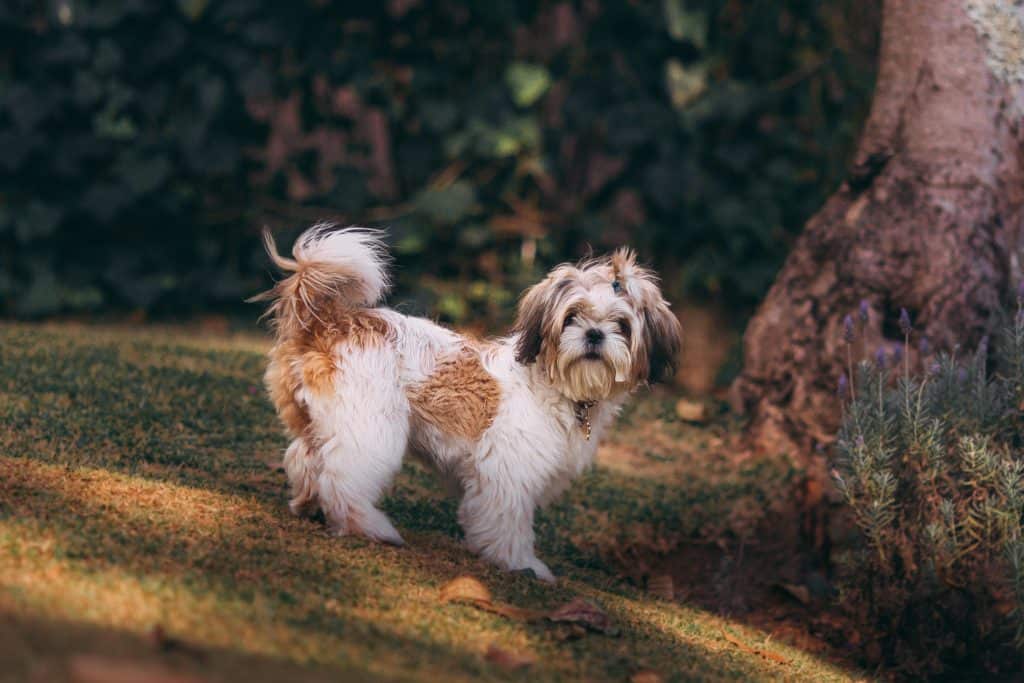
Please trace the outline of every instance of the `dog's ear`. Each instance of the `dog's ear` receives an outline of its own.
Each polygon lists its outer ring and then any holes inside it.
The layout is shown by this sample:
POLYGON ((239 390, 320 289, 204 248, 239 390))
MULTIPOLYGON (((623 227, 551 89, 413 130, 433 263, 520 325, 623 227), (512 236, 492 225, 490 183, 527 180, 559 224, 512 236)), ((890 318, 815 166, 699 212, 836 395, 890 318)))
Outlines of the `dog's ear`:
MULTIPOLYGON (((656 274, 637 264, 636 254, 631 249, 623 248, 614 252, 610 259, 615 280, 635 304, 644 322, 644 354, 646 358, 646 382, 656 383, 669 378, 674 374, 682 344, 682 326, 662 296, 656 274)), ((642 365, 638 370, 642 374, 644 369, 642 365)))
POLYGON ((644 331, 648 362, 647 381, 652 384, 671 378, 675 374, 682 345, 682 327, 678 319, 664 300, 659 300, 655 305, 645 308, 643 312, 644 320, 644 331))
POLYGON ((516 336, 515 357, 518 362, 524 364, 532 364, 540 353, 546 331, 549 326, 549 298, 550 281, 546 279, 526 290, 519 303, 517 318, 513 327, 513 331, 516 336))
POLYGON ((571 266, 560 266, 550 273, 545 279, 528 289, 520 300, 517 318, 512 330, 516 337, 516 361, 525 364, 533 363, 542 352, 545 340, 554 345, 558 345, 558 338, 562 329, 562 320, 575 279, 579 272, 571 266))

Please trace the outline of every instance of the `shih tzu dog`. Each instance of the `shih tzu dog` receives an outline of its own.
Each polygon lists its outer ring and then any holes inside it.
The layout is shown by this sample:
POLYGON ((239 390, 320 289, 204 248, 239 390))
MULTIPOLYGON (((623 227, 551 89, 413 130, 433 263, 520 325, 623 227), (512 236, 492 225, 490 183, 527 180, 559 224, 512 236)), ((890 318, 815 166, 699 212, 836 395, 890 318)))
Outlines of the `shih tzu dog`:
POLYGON ((360 534, 380 542, 402 544, 402 537, 376 504, 395 476, 407 452, 420 456, 454 481, 463 495, 457 515, 470 549, 506 570, 532 570, 542 581, 555 581, 551 570, 534 554, 534 510, 560 494, 592 462, 600 438, 634 388, 671 374, 680 348, 682 332, 651 271, 637 265, 634 253, 627 249, 572 265, 560 265, 523 295, 511 335, 488 342, 462 336, 425 319, 407 316, 378 305, 388 288, 387 257, 378 232, 357 228, 339 229, 322 223, 300 235, 290 259, 279 255, 269 232, 263 237, 272 262, 290 275, 254 299, 268 301, 276 337, 265 378, 271 397, 291 439, 283 461, 292 488, 291 511, 311 515, 319 507, 338 534, 360 534))

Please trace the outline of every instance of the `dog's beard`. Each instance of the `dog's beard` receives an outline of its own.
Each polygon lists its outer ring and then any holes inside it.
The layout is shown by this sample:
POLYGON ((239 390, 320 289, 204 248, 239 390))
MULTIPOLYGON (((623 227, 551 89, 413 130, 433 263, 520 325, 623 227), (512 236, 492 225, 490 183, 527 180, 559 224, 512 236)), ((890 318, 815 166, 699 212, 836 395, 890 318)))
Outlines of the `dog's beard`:
POLYGON ((571 342, 562 344, 552 370, 553 380, 563 394, 573 401, 597 401, 607 399, 628 389, 631 372, 631 356, 627 345, 620 337, 612 336, 597 351, 591 351, 581 344, 571 342))

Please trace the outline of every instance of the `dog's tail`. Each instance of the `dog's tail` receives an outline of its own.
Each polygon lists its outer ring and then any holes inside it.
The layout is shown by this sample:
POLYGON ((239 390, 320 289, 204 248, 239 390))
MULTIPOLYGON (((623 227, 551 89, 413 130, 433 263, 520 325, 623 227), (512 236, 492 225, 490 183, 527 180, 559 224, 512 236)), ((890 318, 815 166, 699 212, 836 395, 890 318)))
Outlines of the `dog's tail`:
POLYGON ((253 297, 247 301, 272 301, 265 315, 271 316, 276 326, 297 326, 306 330, 315 321, 325 322, 334 309, 368 307, 378 303, 389 288, 390 282, 386 267, 388 259, 381 232, 357 227, 341 229, 330 223, 320 223, 305 231, 296 241, 292 251, 293 259, 281 256, 268 229, 263 231, 263 242, 270 259, 280 270, 292 273, 269 290, 253 297))

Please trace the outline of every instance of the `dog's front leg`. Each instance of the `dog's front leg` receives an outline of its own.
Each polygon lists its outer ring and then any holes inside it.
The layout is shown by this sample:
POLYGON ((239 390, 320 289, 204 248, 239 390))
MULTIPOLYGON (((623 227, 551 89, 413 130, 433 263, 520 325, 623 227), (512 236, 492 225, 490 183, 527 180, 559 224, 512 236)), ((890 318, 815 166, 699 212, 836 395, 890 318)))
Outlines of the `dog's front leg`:
POLYGON ((460 505, 458 517, 465 534, 468 547, 486 559, 504 569, 512 571, 532 570, 538 579, 553 584, 556 580, 550 569, 535 555, 533 522, 536 503, 523 482, 494 481, 481 478, 467 485, 465 495, 460 505))

